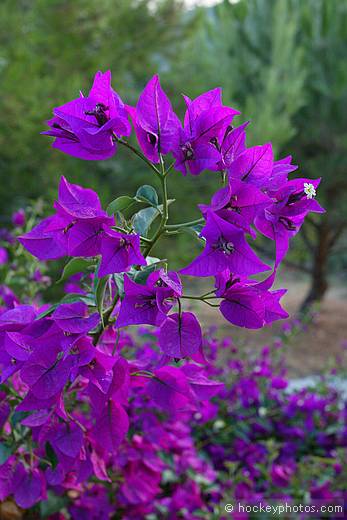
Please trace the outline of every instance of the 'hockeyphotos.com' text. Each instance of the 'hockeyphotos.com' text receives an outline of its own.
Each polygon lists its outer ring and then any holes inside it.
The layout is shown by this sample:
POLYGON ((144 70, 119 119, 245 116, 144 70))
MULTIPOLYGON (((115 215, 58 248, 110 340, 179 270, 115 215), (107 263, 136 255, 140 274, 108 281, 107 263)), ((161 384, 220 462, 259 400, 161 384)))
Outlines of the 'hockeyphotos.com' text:
POLYGON ((246 513, 250 514, 259 513, 266 513, 275 516, 297 514, 301 513, 324 516, 328 518, 333 514, 335 518, 344 517, 344 504, 343 500, 328 501, 326 500, 316 500, 312 503, 308 504, 301 503, 279 502, 268 503, 270 502, 257 502, 251 503, 241 502, 227 503, 224 507, 226 513, 246 513))

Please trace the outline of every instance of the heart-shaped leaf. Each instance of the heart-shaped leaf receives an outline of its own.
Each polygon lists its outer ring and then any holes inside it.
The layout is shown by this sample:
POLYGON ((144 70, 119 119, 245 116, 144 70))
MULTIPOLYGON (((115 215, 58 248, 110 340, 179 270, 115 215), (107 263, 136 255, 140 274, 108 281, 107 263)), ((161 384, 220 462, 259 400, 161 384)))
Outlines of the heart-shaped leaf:
POLYGON ((57 282, 58 283, 66 280, 75 274, 85 272, 95 266, 95 261, 92 259, 87 259, 78 257, 76 258, 72 258, 65 266, 62 274, 60 278, 57 282))
POLYGON ((128 196, 120 196, 112 201, 108 206, 106 210, 108 214, 110 216, 117 212, 119 212, 123 211, 129 207, 130 205, 134 203, 134 199, 132 197, 128 196))
POLYGON ((156 191, 152 186, 148 185, 143 185, 138 189, 136 194, 135 199, 140 202, 145 202, 150 204, 150 205, 155 207, 158 206, 159 201, 157 192, 156 191))
POLYGON ((108 275, 101 278, 99 278, 97 284, 96 283, 95 296, 96 306, 99 313, 102 319, 103 309, 103 304, 105 293, 106 287, 109 277, 109 275, 108 275))
POLYGON ((150 227, 154 220, 158 217, 160 213, 159 209, 152 207, 147 208, 143 209, 136 213, 133 218, 133 227, 136 232, 142 236, 146 237, 150 227))

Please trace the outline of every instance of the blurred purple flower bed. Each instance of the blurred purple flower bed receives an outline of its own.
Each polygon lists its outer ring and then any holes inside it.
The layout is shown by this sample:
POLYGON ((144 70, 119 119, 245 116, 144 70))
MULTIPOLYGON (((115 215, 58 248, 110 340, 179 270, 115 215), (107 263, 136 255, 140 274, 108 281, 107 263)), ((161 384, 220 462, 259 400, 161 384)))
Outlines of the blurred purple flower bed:
MULTIPOLYGON (((160 396, 161 413, 158 409, 158 394, 150 395, 144 377, 132 378, 128 410, 131 426, 128 436, 115 454, 102 459, 94 451, 93 462, 95 475, 86 482, 80 482, 73 468, 63 476, 64 454, 60 460, 45 464, 43 455, 35 471, 40 480, 39 493, 44 488, 47 499, 27 512, 56 520, 71 519, 144 518, 223 518, 224 505, 235 500, 266 504, 268 500, 309 503, 316 500, 346 499, 347 474, 345 465, 347 430, 346 426, 347 406, 341 395, 329 385, 329 378, 322 377, 320 383, 313 388, 289 391, 285 358, 290 327, 287 323, 282 339, 277 337, 273 345, 264 347, 259 354, 238 351, 230 339, 218 340, 213 329, 204 337, 205 367, 184 364, 184 372, 188 381, 193 378, 192 392, 199 396, 199 401, 181 394, 179 388, 173 388, 170 395, 160 396), (218 393, 211 400, 211 380, 218 381, 218 393)), ((125 357, 136 356, 131 365, 142 373, 158 366, 160 354, 157 348, 157 332, 141 326, 135 336, 122 332, 118 345, 125 357)), ((25 463, 31 457, 27 447, 23 446, 1 466, 0 487, 1 500, 11 493, 24 493, 27 497, 36 492, 32 482, 22 483, 20 491, 9 488, 8 474, 18 457, 25 463)), ((9 416, 8 394, 1 391, 2 444, 22 417, 19 413, 9 416)), ((82 388, 80 401, 77 388, 74 413, 83 424, 89 423, 84 411, 82 388)), ((20 394, 24 392, 23 383, 14 376, 13 389, 20 394)), ((33 428, 34 435, 45 436, 44 428, 33 428)), ((234 518, 252 518, 246 515, 234 518)))

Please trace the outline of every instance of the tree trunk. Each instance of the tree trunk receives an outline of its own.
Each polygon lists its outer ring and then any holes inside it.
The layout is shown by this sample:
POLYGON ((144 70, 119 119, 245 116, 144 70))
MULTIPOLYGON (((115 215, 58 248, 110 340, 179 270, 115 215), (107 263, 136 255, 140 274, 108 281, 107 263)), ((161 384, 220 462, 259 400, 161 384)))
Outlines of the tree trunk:
POLYGON ((311 287, 301 307, 301 312, 306 312, 309 310, 313 303, 321 301, 326 293, 328 286, 327 276, 329 255, 331 250, 332 243, 331 238, 331 234, 328 222, 324 219, 317 227, 317 243, 313 252, 313 261, 311 279, 311 287))

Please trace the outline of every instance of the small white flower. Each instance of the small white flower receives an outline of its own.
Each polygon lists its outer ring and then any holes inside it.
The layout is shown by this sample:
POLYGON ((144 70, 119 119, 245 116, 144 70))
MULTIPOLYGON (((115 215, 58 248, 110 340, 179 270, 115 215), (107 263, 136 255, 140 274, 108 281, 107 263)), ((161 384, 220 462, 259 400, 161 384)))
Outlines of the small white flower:
POLYGON ((308 200, 309 199, 313 199, 316 195, 316 191, 312 183, 304 183, 304 192, 306 195, 308 200))
POLYGON ((259 407, 258 412, 260 417, 265 417, 267 414, 267 409, 264 407, 259 407))
POLYGON ((217 431, 225 427, 225 422, 222 420, 216 420, 213 425, 213 430, 216 431, 217 431))

